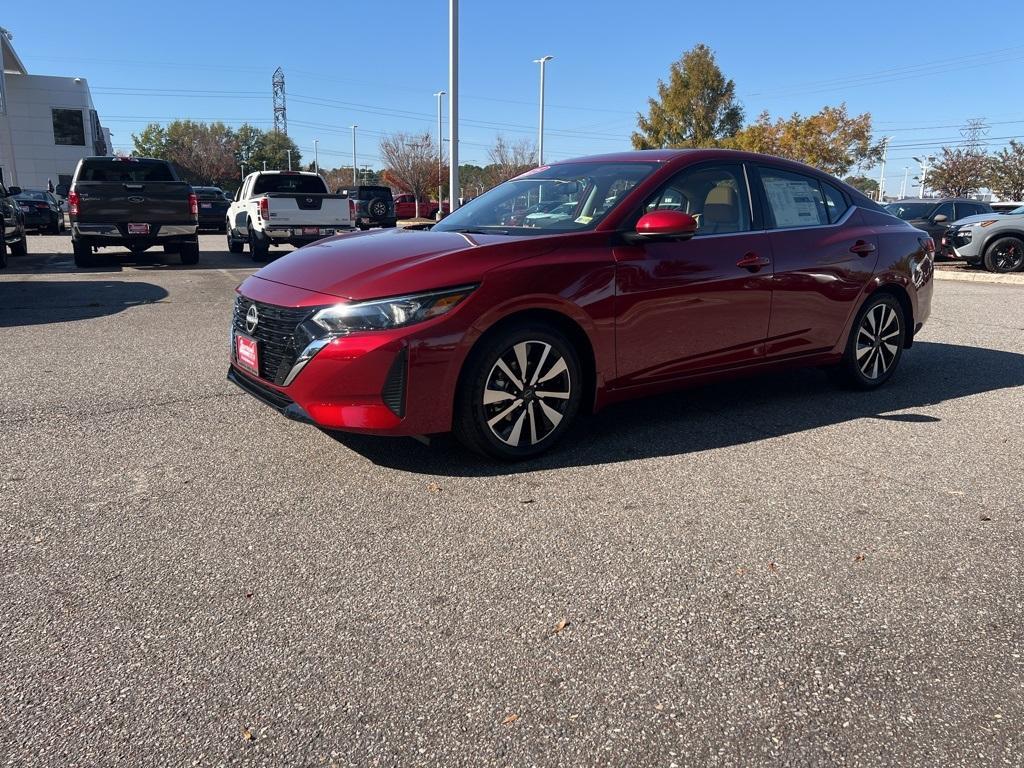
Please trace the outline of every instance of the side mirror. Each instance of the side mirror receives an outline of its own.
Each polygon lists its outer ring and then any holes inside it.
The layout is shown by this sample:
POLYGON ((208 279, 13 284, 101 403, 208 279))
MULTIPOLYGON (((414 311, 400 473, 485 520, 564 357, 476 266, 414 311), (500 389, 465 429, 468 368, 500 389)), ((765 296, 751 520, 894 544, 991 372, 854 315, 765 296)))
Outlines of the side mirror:
POLYGON ((689 214, 678 211, 668 210, 658 210, 643 215, 636 224, 636 234, 645 239, 689 239, 696 233, 698 226, 697 220, 689 214))
POLYGON ((8 196, 14 196, 22 193, 22 188, 16 186, 8 187, 8 196))
POLYGON ((936 223, 942 223, 947 221, 948 217, 944 214, 938 214, 933 217, 932 221, 936 223))

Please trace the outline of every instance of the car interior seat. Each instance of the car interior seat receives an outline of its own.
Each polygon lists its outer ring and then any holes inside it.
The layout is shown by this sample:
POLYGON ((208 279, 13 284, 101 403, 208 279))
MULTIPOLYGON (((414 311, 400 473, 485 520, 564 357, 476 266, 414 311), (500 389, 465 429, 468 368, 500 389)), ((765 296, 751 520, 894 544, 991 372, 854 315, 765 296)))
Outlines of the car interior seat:
POLYGON ((738 197, 736 191, 733 187, 725 185, 719 185, 712 188, 706 196, 702 212, 701 231, 708 234, 735 232, 739 230, 739 210, 738 197))

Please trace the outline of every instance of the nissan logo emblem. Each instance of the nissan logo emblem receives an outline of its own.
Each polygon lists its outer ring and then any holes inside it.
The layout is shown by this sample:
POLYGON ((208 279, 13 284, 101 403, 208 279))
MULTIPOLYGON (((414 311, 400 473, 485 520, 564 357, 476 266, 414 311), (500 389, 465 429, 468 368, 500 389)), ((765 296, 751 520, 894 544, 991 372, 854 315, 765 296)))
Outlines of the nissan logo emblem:
POLYGON ((247 332, 252 333, 255 329, 259 320, 259 314, 255 305, 251 305, 247 312, 245 320, 245 325, 247 332))
POLYGON ((145 198, 140 196, 133 196, 128 198, 128 201, 134 204, 139 204, 145 202, 145 198))
POLYGON ((307 197, 305 200, 306 203, 312 203, 314 199, 307 197))

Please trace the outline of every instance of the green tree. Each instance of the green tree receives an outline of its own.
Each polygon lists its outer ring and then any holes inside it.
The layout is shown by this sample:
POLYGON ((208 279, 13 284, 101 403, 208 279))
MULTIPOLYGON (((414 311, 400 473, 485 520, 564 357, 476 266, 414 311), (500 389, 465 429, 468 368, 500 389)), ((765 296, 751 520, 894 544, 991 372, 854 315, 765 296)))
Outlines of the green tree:
POLYGON ((794 112, 789 118, 772 120, 768 112, 763 112, 753 124, 747 126, 732 139, 729 145, 739 149, 778 156, 806 163, 835 176, 843 176, 855 165, 870 169, 882 156, 882 143, 872 143, 872 120, 870 112, 850 117, 844 102, 837 107, 825 106, 817 113, 806 117, 794 112))
POLYGON ((857 175, 855 176, 849 176, 844 179, 845 183, 857 189, 873 199, 877 198, 877 195, 879 186, 878 181, 863 175, 857 175))
POLYGON ((167 159, 168 138, 166 129, 157 123, 150 123, 138 134, 131 134, 134 147, 134 154, 141 157, 151 157, 163 159, 167 159))
POLYGON ((253 170, 262 170, 264 160, 268 170, 288 170, 288 150, 291 150, 291 161, 293 169, 299 169, 301 161, 301 154, 296 144, 285 134, 275 131, 263 132, 260 140, 250 158, 253 170))
POLYGON ((643 149, 718 146, 739 131, 743 118, 743 108, 735 101, 735 82, 726 79, 717 65, 712 50, 704 44, 698 44, 671 65, 668 82, 658 81, 658 99, 650 98, 648 115, 637 114, 638 131, 632 134, 633 148, 643 149))
POLYGON ((1016 201, 1024 200, 1024 144, 1012 139, 1007 147, 995 153, 989 160, 987 185, 993 192, 1001 198, 1016 201))
POLYGON ((940 158, 929 173, 927 179, 930 188, 945 196, 956 197, 965 196, 975 192, 985 185, 991 173, 989 160, 979 146, 969 145, 955 148, 944 147, 940 158))

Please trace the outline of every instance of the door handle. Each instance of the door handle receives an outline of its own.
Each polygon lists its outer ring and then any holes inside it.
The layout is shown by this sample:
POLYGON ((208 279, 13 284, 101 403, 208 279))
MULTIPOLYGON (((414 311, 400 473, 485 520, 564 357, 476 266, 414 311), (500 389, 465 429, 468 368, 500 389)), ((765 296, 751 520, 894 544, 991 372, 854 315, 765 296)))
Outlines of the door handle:
POLYGON ((854 245, 850 247, 850 251, 853 253, 863 257, 876 251, 876 246, 872 243, 862 240, 858 240, 854 245))
POLYGON ((750 270, 752 272, 757 272, 762 268, 770 265, 770 260, 760 256, 754 252, 747 252, 741 259, 736 262, 737 267, 750 270))

